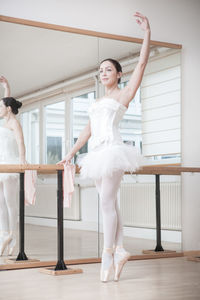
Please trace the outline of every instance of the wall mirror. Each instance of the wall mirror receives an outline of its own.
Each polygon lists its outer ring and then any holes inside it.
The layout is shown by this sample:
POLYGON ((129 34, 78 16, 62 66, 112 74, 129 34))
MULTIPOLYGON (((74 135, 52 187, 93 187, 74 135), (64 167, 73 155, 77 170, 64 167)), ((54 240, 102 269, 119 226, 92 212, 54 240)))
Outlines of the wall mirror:
MULTIPOLYGON (((88 121, 88 107, 96 98, 103 96, 103 89, 99 81, 98 72, 99 61, 109 57, 119 60, 123 68, 123 75, 120 87, 124 87, 129 79, 131 73, 137 63, 141 46, 138 39, 131 39, 95 33, 91 35, 85 31, 69 32, 49 28, 35 27, 36 22, 29 24, 16 24, 14 20, 7 22, 1 17, 0 28, 1 39, 0 60, 0 74, 5 76, 9 80, 12 96, 24 102, 19 117, 23 128, 28 162, 35 164, 53 164, 60 160, 77 139, 80 132, 88 121)), ((181 164, 180 134, 181 100, 180 94, 181 62, 181 46, 157 42, 152 42, 149 60, 142 83, 125 116, 119 127, 124 141, 138 147, 146 157, 148 164, 181 164)), ((102 244, 102 220, 99 200, 93 182, 87 181, 82 182, 77 174, 72 206, 70 209, 65 209, 65 259, 100 257, 102 244)), ((140 254, 142 250, 154 247, 155 227, 154 178, 150 175, 136 176, 126 175, 123 180, 119 193, 119 199, 124 225, 124 243, 128 250, 135 254, 140 254)), ((56 259, 56 175, 39 175, 37 182, 37 195, 36 206, 26 207, 26 251, 29 256, 43 260, 49 260, 56 259)), ((162 215, 163 228, 166 232, 166 247, 180 249, 180 234, 181 230, 180 213, 180 178, 173 176, 163 176, 162 182, 163 208, 166 213, 162 215), (171 201, 169 197, 169 192, 174 193, 175 200, 171 201), (171 233, 169 239, 167 232, 171 233)), ((87 152, 87 143, 79 152, 87 152)), ((4 92, 0 89, 1 98, 4 92)), ((19 251, 16 247, 15 255, 19 251)))

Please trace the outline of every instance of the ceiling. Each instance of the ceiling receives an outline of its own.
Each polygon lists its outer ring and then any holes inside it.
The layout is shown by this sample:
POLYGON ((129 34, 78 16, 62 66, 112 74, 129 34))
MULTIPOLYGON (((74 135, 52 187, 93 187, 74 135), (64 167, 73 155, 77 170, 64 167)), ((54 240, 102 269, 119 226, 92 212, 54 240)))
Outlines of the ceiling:
MULTIPOLYGON (((141 45, 132 43, 83 35, 52 30, 10 23, 4 22, 0 22, 0 34, 1 38, 0 57, 0 74, 6 77, 10 83, 12 97, 18 97, 30 93, 48 86, 74 77, 88 72, 97 68, 99 62, 103 59, 110 57, 118 59, 132 55, 140 50, 141 45)), ((3 89, 0 87, 0 96, 3 97, 3 89)))

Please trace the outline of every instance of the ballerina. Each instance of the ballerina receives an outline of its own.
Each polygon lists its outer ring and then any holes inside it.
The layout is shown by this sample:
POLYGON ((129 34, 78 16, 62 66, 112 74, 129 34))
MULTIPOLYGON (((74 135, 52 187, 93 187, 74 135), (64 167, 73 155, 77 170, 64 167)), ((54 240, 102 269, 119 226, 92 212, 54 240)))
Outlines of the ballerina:
POLYGON ((117 194, 121 180, 125 171, 133 172, 141 167, 142 163, 141 156, 135 147, 123 143, 118 127, 130 103, 134 97, 140 85, 149 56, 150 38, 150 26, 147 18, 137 11, 134 15, 138 24, 145 31, 143 43, 141 49, 139 60, 134 70, 126 87, 122 89, 118 87, 122 74, 122 68, 118 61, 109 58, 104 60, 100 63, 100 79, 105 88, 105 96, 95 101, 89 108, 89 121, 71 150, 58 164, 69 163, 79 149, 89 140, 89 151, 85 156, 78 158, 78 163, 81 168, 81 178, 91 178, 95 180, 95 184, 100 197, 103 220, 104 244, 100 277, 102 282, 107 282, 114 264, 114 280, 118 282, 123 267, 131 255, 123 248, 123 227, 117 200, 117 194))
MULTIPOLYGON (((23 134, 21 126, 19 122, 15 116, 18 112, 18 110, 23 104, 10 96, 10 88, 8 82, 6 78, 0 75, 0 82, 4 89, 4 97, 0 102, 0 118, 3 118, 5 122, 3 126, 0 126, 0 164, 26 164, 25 153, 25 148, 23 134)), ((1 257, 8 246, 8 255, 12 255, 16 244, 17 221, 18 215, 17 195, 18 187, 18 174, 14 173, 0 173, 0 228, 1 232, 0 249, 0 255, 1 257)))

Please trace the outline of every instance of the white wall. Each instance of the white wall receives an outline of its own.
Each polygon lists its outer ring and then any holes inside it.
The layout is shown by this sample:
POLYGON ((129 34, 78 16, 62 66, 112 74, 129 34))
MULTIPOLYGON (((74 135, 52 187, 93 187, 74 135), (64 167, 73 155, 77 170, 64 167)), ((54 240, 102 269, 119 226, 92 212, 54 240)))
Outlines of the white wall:
MULTIPOLYGON (((199 54, 200 44, 199 33, 200 23, 199 19, 200 5, 200 0, 102 0, 76 0, 72 1, 62 0, 45 0, 41 1, 37 0, 0 0, 1 15, 4 15, 63 25, 129 36, 142 37, 142 33, 136 24, 132 16, 133 12, 139 11, 148 16, 151 24, 152 32, 152 40, 165 41, 175 43, 179 43, 183 45, 182 58, 182 160, 184 166, 196 166, 200 167, 200 129, 199 114, 200 110, 199 91, 199 77, 200 63, 199 54)), ((200 176, 187 174, 183 176, 182 192, 183 218, 183 250, 189 250, 200 249, 200 236, 199 205, 200 186, 199 182, 200 176)))

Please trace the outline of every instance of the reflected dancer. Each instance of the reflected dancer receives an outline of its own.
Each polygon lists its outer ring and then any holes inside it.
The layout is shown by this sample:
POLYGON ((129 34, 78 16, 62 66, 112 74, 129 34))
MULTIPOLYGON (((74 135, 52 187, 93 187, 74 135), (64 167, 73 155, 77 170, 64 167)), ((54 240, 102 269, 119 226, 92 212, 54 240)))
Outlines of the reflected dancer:
MULTIPOLYGON (((0 82, 4 90, 4 96, 0 102, 0 118, 4 118, 4 124, 0 128, 0 164, 26 164, 25 153, 25 148, 23 134, 21 126, 19 122, 16 117, 19 109, 23 104, 10 96, 10 89, 8 81, 5 77, 1 76, 0 78, 0 82)), ((17 221, 18 215, 18 207, 17 203, 18 195, 18 174, 14 173, 0 173, 0 229, 1 233, 0 242, 0 256, 2 256, 8 247, 8 255, 12 255, 16 244, 17 221)))

